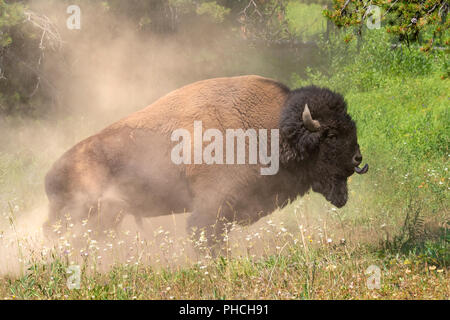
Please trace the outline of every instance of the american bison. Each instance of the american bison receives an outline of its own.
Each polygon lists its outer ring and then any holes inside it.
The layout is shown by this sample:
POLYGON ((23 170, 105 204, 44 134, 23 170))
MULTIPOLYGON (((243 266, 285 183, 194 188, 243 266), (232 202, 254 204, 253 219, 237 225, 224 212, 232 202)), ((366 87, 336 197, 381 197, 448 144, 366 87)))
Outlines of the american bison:
MULTIPOLYGON (((210 240, 221 234, 225 222, 251 223, 311 189, 321 194, 336 207, 343 207, 347 201, 347 178, 355 172, 361 174, 367 172, 367 165, 359 169, 362 158, 357 140, 356 127, 346 109, 346 104, 342 96, 327 89, 311 86, 293 90, 274 80, 256 75, 205 80, 191 84, 169 93, 141 111, 136 112, 77 144, 63 155, 53 166, 46 177, 45 185, 49 201, 49 217, 43 229, 51 235, 51 226, 69 213, 75 221, 87 220, 101 230, 112 228, 119 224, 124 214, 134 215, 138 223, 142 217, 152 217, 176 213, 191 212, 188 221, 188 228, 204 229, 210 240), (251 163, 231 164, 220 161, 208 163, 197 161, 178 163, 173 161, 174 146, 173 132, 181 129, 195 137, 194 123, 201 121, 202 130, 215 129, 216 134, 225 134, 228 129, 279 131, 279 137, 268 135, 267 144, 276 140, 277 146, 270 145, 272 153, 279 151, 279 168, 271 174, 261 174, 261 168, 266 168, 268 163, 251 163)), ((243 139, 246 152, 252 151, 249 135, 243 139)), ((213 156, 224 156, 214 149, 213 156)), ((208 144, 201 139, 201 147, 208 144)))

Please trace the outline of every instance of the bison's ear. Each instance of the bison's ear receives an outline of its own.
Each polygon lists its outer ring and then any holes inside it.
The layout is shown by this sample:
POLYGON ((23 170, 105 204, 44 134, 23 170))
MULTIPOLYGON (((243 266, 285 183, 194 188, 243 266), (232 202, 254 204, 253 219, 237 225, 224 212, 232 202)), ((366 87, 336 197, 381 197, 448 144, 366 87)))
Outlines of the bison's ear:
POLYGON ((293 161, 299 161, 306 160, 312 156, 318 150, 320 139, 321 131, 319 130, 320 126, 319 121, 314 127, 314 124, 309 111, 304 104, 301 108, 297 106, 291 106, 283 111, 281 118, 280 125, 281 140, 280 141, 280 159, 282 163, 286 164, 293 161), (304 110, 307 110, 307 115, 305 116, 304 110))

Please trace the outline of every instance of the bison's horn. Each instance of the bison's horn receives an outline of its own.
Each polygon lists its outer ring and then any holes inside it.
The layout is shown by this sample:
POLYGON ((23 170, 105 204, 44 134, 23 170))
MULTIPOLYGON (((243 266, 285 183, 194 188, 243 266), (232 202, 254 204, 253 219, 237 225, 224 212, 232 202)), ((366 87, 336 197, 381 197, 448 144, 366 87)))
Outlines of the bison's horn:
POLYGON ((309 131, 318 131, 320 127, 320 122, 316 120, 313 120, 309 109, 307 104, 306 104, 302 115, 302 119, 305 126, 309 131))

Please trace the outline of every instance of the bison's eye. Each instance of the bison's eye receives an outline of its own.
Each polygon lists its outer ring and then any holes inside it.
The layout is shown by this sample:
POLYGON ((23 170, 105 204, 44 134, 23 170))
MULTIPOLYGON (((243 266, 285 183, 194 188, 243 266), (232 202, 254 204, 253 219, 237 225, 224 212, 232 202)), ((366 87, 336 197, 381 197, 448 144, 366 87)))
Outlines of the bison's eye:
POLYGON ((327 137, 332 138, 332 137, 336 137, 338 135, 338 131, 337 130, 333 128, 328 128, 330 129, 327 129, 326 133, 327 137))
POLYGON ((329 140, 330 139, 333 143, 334 142, 337 140, 337 134, 334 132, 329 132, 327 136, 329 140))

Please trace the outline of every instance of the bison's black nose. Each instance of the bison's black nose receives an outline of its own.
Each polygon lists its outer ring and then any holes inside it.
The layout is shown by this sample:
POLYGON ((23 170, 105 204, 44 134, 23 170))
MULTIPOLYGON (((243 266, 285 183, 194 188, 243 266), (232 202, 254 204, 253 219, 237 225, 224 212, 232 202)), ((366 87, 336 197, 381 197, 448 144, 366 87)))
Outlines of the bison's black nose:
POLYGON ((355 154, 352 160, 352 161, 354 165, 355 166, 359 166, 360 163, 361 165, 362 159, 362 155, 358 152, 359 153, 355 154))

